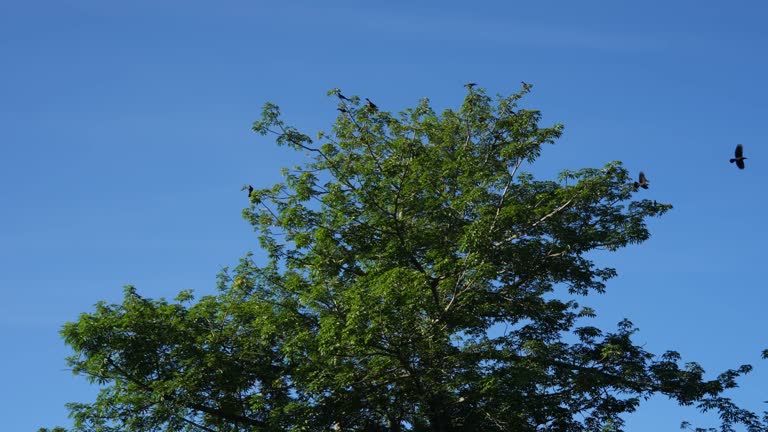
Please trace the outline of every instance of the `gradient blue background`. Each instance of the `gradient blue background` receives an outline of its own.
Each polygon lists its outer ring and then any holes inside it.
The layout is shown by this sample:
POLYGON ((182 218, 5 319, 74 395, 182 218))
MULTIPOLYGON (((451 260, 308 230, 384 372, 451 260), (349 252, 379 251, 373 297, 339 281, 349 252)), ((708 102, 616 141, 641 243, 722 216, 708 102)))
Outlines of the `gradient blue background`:
MULTIPOLYGON (((96 389, 64 369, 67 349, 56 332, 99 300, 119 301, 124 284, 135 284, 143 295, 172 297, 181 289, 194 289, 199 296, 213 291, 215 273, 258 246, 255 235, 239 214, 247 199, 240 185, 268 186, 280 180, 279 167, 297 164, 303 157, 249 131, 266 100, 281 105, 286 119, 312 135, 335 119, 335 100, 324 93, 334 87, 373 99, 382 109, 398 111, 428 96, 438 109, 460 105, 466 81, 476 81, 491 94, 515 92, 523 80, 536 86, 524 105, 543 110, 545 123, 564 122, 567 132, 557 145, 546 148, 536 170, 548 175, 564 168, 595 167, 618 158, 632 171, 645 170, 652 184, 644 196, 676 206, 667 216, 651 222, 652 240, 600 258, 599 264, 615 266, 621 275, 609 284, 608 294, 583 301, 598 308, 598 324, 609 328, 626 316, 641 328, 636 340, 654 353, 673 348, 713 373, 748 362, 757 368, 732 395, 749 409, 764 409, 768 366, 758 355, 768 345, 765 282, 768 208, 765 197, 768 52, 767 7, 761 2, 680 1, 676 2, 520 1, 362 2, 252 2, 124 1, 0 1, 0 383, 0 430, 29 431, 41 426, 69 425, 64 402, 92 400, 96 389), (748 168, 741 172, 727 162, 737 141, 745 144, 748 168)), ((677 430, 681 419, 709 422, 712 418, 655 397, 628 419, 627 430, 677 430)))

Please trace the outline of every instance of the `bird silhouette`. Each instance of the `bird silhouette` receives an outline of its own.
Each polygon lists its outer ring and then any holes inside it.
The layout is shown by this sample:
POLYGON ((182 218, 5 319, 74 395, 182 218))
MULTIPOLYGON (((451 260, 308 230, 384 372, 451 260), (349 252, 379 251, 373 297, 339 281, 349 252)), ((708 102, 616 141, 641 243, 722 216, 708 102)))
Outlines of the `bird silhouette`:
POLYGON ((743 156, 743 148, 742 144, 738 144, 736 147, 735 152, 735 157, 730 159, 730 163, 734 163, 735 162, 738 168, 743 170, 745 166, 744 162, 747 158, 743 156))
POLYGON ((649 182, 643 172, 640 172, 639 175, 638 181, 637 181, 633 183, 634 189, 637 191, 641 186, 644 190, 649 188, 649 182))
POLYGON ((349 101, 350 99, 346 97, 342 94, 340 92, 336 94, 338 95, 337 96, 340 100, 345 101, 349 101))
POLYGON ((367 103, 367 107, 375 111, 379 109, 378 108, 370 99, 366 98, 367 103))
POLYGON ((473 82, 471 82, 466 84, 463 86, 471 90, 473 87, 477 85, 477 83, 473 82))
POLYGON ((250 185, 248 185, 248 196, 250 197, 252 194, 254 190, 254 188, 250 185))

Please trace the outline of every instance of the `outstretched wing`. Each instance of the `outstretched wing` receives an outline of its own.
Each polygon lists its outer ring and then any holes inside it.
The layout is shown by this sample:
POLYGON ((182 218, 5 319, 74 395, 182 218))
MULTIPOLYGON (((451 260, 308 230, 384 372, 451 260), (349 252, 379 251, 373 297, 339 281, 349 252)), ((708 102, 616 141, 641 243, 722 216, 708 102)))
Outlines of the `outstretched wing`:
POLYGON ((641 184, 645 184, 647 183, 647 179, 644 173, 645 172, 640 172, 639 175, 639 183, 641 184))
POLYGON ((745 166, 743 158, 742 159, 738 159, 736 160, 736 164, 739 169, 744 169, 745 166))
POLYGON ((736 147, 735 152, 735 158, 738 159, 742 158, 743 156, 743 148, 742 144, 738 144, 736 147))

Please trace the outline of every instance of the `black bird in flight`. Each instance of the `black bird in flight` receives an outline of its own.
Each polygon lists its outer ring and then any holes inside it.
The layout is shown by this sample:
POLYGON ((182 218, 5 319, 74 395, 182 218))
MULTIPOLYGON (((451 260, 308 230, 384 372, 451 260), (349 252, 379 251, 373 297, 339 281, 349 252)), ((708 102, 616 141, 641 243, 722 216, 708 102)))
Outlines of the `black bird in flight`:
POLYGON ((471 90, 473 87, 477 85, 477 83, 473 82, 471 82, 466 84, 463 86, 471 90))
POLYGON ((735 162, 738 168, 743 170, 745 166, 744 162, 747 158, 743 156, 743 148, 742 144, 738 144, 736 147, 735 152, 735 157, 730 159, 730 163, 734 163, 735 162))
POLYGON ((371 109, 375 111, 379 109, 378 108, 370 99, 366 98, 367 103, 366 105, 371 109))
POLYGON ((639 190, 637 189, 641 187, 644 189, 648 189, 649 187, 649 182, 643 172, 640 172, 639 175, 638 181, 633 184, 635 190, 639 190))

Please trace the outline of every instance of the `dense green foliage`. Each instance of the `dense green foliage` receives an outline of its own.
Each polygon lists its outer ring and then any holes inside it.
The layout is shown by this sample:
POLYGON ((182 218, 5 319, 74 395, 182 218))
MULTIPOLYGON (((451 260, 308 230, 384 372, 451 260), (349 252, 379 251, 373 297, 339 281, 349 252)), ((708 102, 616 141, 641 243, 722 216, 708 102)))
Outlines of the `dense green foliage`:
POLYGON ((600 169, 565 170, 557 180, 537 180, 529 171, 545 146, 561 136, 562 126, 541 127, 539 112, 517 106, 531 86, 524 84, 521 92, 495 100, 471 88, 459 109, 435 113, 426 99, 397 115, 360 103, 359 98, 339 98, 340 113, 331 131, 313 138, 283 123, 278 107, 268 104, 253 129, 262 135, 275 134, 278 143, 310 154, 309 163, 284 172, 286 181, 270 188, 253 190, 244 216, 253 224, 270 259, 259 266, 247 255, 236 268, 219 275, 218 294, 195 300, 185 291, 174 302, 146 299, 128 286, 122 304, 102 304, 63 328, 62 335, 74 351, 70 367, 103 387, 95 403, 70 404, 76 431, 570 431, 622 430, 621 414, 632 412, 644 398, 656 394, 722 413, 723 431, 740 422, 755 431, 764 429, 756 415, 739 409, 722 395, 749 366, 727 371, 708 381, 696 363, 681 365, 678 353, 651 354, 632 342, 635 327, 626 320, 610 331, 588 325, 595 312, 573 300, 603 291, 615 270, 598 266, 590 259, 589 251, 618 249, 648 239, 645 220, 668 211, 671 206, 637 198, 629 173, 616 161, 600 169))

